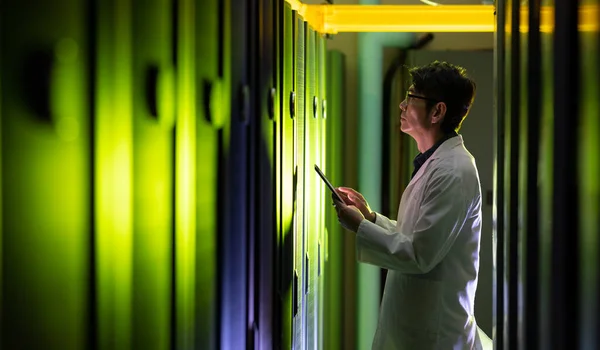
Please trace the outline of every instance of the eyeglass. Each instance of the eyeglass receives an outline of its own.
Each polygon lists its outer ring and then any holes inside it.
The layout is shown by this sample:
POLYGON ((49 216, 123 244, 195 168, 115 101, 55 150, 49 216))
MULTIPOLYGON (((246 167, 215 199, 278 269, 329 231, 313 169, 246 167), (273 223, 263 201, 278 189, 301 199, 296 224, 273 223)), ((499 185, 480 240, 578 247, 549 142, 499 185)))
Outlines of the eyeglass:
POLYGON ((421 99, 435 103, 441 102, 439 100, 421 96, 414 95, 407 91, 406 94, 405 99, 408 103, 409 98, 421 99))

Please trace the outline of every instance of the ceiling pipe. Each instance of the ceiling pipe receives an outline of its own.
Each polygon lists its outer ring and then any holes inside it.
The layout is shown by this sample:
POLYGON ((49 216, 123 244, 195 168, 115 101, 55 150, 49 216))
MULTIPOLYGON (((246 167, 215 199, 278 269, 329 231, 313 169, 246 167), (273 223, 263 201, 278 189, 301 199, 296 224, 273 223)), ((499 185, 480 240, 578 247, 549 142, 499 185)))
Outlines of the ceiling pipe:
MULTIPOLYGON (((420 5, 378 5, 371 3, 362 3, 358 5, 308 5, 296 0, 286 0, 315 30, 323 34, 334 34, 344 32, 397 32, 412 33, 443 32, 495 32, 495 5, 442 5, 438 6, 420 5)), ((600 22, 597 19, 598 5, 579 5, 579 25, 578 30, 582 32, 598 32, 600 22)), ((540 14, 540 32, 549 33, 554 30, 554 9, 550 6, 542 6, 540 14)), ((528 32, 528 6, 521 6, 520 32, 528 32)))

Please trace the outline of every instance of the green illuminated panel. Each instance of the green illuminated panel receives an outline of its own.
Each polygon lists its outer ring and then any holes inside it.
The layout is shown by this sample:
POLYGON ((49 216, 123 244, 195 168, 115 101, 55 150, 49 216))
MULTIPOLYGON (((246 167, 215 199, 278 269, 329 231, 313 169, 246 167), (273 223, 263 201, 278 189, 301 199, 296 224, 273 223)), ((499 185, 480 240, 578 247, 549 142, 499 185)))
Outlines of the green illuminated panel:
POLYGON ((100 349, 127 349, 131 348, 132 258, 132 101, 131 76, 131 48, 130 3, 126 1, 103 2, 98 4, 98 68, 96 72, 97 85, 95 162, 96 166, 96 256, 97 280, 98 336, 100 349))
MULTIPOLYGON (((325 281, 324 320, 324 349, 342 349, 342 321, 339 316, 342 312, 342 303, 343 247, 342 230, 338 222, 336 212, 330 207, 331 200, 328 192, 324 200, 325 206, 327 236, 325 241, 324 272, 326 277, 325 281)), ((324 171, 335 187, 342 183, 342 157, 340 157, 340 150, 343 142, 342 133, 343 127, 342 123, 344 100, 344 57, 342 53, 330 50, 327 54, 327 87, 326 96, 327 106, 326 127, 327 133, 326 156, 327 162, 324 171)))
POLYGON ((317 156, 319 151, 318 126, 314 111, 314 98, 316 93, 315 76, 315 52, 316 44, 314 31, 305 24, 305 95, 305 133, 304 137, 305 147, 305 165, 304 169, 305 177, 305 217, 304 221, 305 225, 304 235, 305 243, 305 282, 305 311, 306 316, 305 327, 306 348, 316 348, 316 319, 317 315, 316 284, 316 270, 317 258, 316 253, 319 228, 318 223, 318 205, 314 205, 319 202, 317 182, 317 175, 314 170, 314 166, 317 162, 317 156))
MULTIPOLYGON (((195 347, 203 349, 213 348, 219 336, 217 332, 217 315, 218 309, 217 294, 217 244, 216 237, 217 225, 218 153, 218 129, 224 126, 228 115, 229 105, 229 33, 223 33, 223 40, 219 44, 219 23, 218 0, 196 2, 195 41, 197 46, 194 63, 196 68, 196 108, 195 113, 197 122, 196 149, 197 217, 203 219, 197 220, 196 267, 197 288, 196 295, 197 309, 195 334, 196 340, 195 347), (228 51, 223 51, 224 62, 219 62, 219 51, 221 47, 228 51), (209 108, 207 109, 207 102, 203 97, 209 94, 211 96, 209 108)), ((224 28, 229 28, 228 24, 224 24, 224 28)))
POLYGON ((303 348, 305 320, 304 305, 304 282, 305 278, 304 263, 305 258, 304 237, 305 224, 304 226, 305 182, 304 170, 305 164, 305 142, 305 71, 305 38, 304 23, 300 17, 296 16, 294 23, 295 39, 294 89, 296 94, 294 126, 294 165, 296 176, 294 222, 294 251, 295 268, 298 278, 298 285, 296 302, 298 306, 298 311, 294 319, 294 335, 293 342, 294 348, 303 348))
POLYGON ((0 69, 2 76, 0 95, 1 135, 1 225, 2 297, 1 302, 2 332, 0 349, 83 349, 87 347, 89 292, 88 288, 91 222, 90 151, 90 116, 87 79, 88 61, 88 44, 85 2, 74 0, 40 1, 3 1, 0 13, 1 52, 0 69), (31 94, 32 87, 38 87, 40 95, 31 94))
POLYGON ((293 220, 293 212, 295 208, 294 179, 294 123, 290 109, 290 100, 295 88, 294 84, 294 30, 293 13, 287 2, 284 7, 283 26, 283 33, 284 37, 283 44, 283 83, 281 101, 282 110, 280 123, 281 137, 280 151, 281 155, 281 205, 280 210, 281 218, 280 227, 282 236, 280 249, 282 262, 283 294, 281 322, 281 326, 283 342, 282 348, 292 348, 292 337, 293 305, 296 301, 292 300, 295 269, 294 251, 295 234, 293 220))
MULTIPOLYGON (((318 319, 317 324, 317 348, 323 349, 324 313, 324 303, 325 299, 324 284, 325 275, 323 270, 324 264, 324 254, 325 248, 324 243, 326 231, 325 224, 325 210, 328 209, 325 205, 325 193, 326 189, 321 180, 317 178, 318 198, 316 203, 318 219, 317 244, 317 260, 314 265, 317 271, 317 283, 316 287, 318 319)), ((326 138, 325 119, 323 119, 322 107, 325 96, 325 38, 316 33, 316 73, 317 119, 319 146, 317 163, 321 166, 324 166, 323 171, 327 171, 326 160, 326 138)))
POLYGON ((174 334, 176 347, 180 349, 194 349, 195 316, 196 310, 195 296, 196 290, 195 268, 196 248, 196 162, 196 126, 195 55, 195 2, 191 0, 178 1, 177 52, 177 106, 175 144, 175 205, 176 209, 175 218, 175 247, 176 251, 175 268, 176 277, 175 282, 176 334, 174 334))
POLYGON ((134 0, 133 5, 133 71, 133 265, 132 306, 132 349, 169 349, 171 340, 170 327, 171 303, 171 269, 173 206, 173 130, 172 119, 174 114, 172 99, 173 95, 171 57, 172 47, 171 6, 168 0, 158 0, 146 1, 134 0), (149 99, 146 92, 148 87, 156 91, 156 100, 149 99), (148 86, 151 81, 156 83, 148 86))

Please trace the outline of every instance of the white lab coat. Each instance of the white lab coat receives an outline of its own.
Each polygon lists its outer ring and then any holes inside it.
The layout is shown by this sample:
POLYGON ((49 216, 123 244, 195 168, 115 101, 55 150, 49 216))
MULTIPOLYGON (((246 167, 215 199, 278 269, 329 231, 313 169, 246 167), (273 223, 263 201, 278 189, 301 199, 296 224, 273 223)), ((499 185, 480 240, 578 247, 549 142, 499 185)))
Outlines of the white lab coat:
POLYGON ((358 260, 388 269, 378 326, 372 349, 416 350, 443 349, 480 349, 482 345, 474 317, 474 301, 478 277, 481 224, 481 194, 479 178, 474 159, 464 146, 462 136, 458 135, 445 141, 421 167, 404 191, 399 208, 397 222, 378 214, 375 223, 363 219, 358 229, 356 244, 358 260))

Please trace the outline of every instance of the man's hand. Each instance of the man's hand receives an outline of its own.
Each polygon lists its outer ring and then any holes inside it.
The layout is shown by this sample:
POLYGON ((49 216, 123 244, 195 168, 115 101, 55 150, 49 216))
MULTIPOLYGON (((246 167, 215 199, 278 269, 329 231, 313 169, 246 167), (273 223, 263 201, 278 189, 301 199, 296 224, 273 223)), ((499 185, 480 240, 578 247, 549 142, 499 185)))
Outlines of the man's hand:
POLYGON ((360 210, 354 206, 346 204, 341 202, 336 198, 334 200, 334 206, 337 212, 339 221, 343 227, 354 232, 358 232, 358 228, 364 217, 360 210))
POLYGON ((338 194, 344 199, 346 205, 354 206, 359 209, 363 216, 371 222, 375 222, 376 214, 372 212, 367 202, 363 196, 357 191, 351 188, 344 187, 340 187, 336 189, 338 194))

